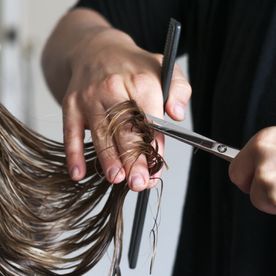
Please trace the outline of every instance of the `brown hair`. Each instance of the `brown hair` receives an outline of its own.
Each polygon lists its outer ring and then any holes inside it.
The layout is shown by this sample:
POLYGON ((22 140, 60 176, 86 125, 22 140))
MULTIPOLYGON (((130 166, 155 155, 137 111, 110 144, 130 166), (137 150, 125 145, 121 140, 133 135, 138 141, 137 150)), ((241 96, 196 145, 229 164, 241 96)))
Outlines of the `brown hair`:
MULTIPOLYGON (((86 143, 85 148, 85 157, 88 169, 87 174, 81 182, 75 182, 70 179, 65 163, 64 145, 44 137, 29 129, 10 114, 4 107, 0 104, 0 183, 1 187, 0 198, 0 273, 6 275, 80 275, 86 272, 96 265, 106 251, 111 242, 114 241, 114 249, 110 272, 111 275, 120 275, 119 267, 122 247, 123 221, 122 209, 125 197, 129 190, 125 181, 118 185, 111 185, 100 173, 100 169, 93 143, 86 143)), ((126 153, 133 160, 141 154, 145 154, 151 176, 163 166, 163 159, 158 153, 158 145, 153 146, 154 134, 147 122, 143 113, 138 107, 134 101, 128 101, 117 105, 109 110, 106 117, 108 124, 105 135, 117 135, 125 125, 131 125, 131 130, 136 132, 142 139, 134 144, 132 150, 126 153)))

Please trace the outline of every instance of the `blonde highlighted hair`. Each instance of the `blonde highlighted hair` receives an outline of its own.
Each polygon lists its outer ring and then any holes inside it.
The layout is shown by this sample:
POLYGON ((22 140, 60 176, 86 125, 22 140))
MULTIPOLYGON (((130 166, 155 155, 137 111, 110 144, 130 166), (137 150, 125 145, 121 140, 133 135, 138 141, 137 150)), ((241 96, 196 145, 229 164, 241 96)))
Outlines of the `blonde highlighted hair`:
MULTIPOLYGON (((5 275, 82 275, 96 265, 106 251, 111 242, 115 242, 110 275, 120 275, 119 263, 121 258, 123 225, 123 216, 122 211, 124 200, 129 190, 128 186, 125 181, 118 185, 112 185, 99 173, 101 170, 98 163, 95 149, 92 142, 85 144, 85 157, 88 169, 87 174, 81 182, 73 182, 68 175, 63 144, 46 138, 29 129, 10 114, 4 107, 0 104, 0 220, 0 274, 5 275)), ((136 141, 131 150, 125 153, 131 160, 135 160, 139 155, 144 154, 147 159, 150 175, 156 173, 163 166, 163 159, 158 153, 158 145, 152 146, 154 139, 154 134, 147 122, 143 113, 138 107, 134 101, 127 101, 110 109, 106 116, 108 124, 105 135, 117 136, 125 125, 131 125, 131 130, 141 137, 141 141, 136 141)))

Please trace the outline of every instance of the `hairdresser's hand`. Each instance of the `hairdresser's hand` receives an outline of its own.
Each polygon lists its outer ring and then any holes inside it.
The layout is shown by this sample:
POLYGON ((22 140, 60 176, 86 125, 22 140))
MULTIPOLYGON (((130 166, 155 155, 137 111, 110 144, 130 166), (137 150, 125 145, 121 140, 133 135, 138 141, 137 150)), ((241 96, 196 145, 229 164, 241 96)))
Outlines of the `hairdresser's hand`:
POLYGON ((229 174, 232 181, 244 192, 249 193, 253 205, 260 210, 270 214, 276 214, 276 127, 271 127, 262 130, 253 137, 240 152, 236 158, 232 162, 229 169, 229 174))
MULTIPOLYGON (((72 55, 71 65, 72 76, 65 96, 63 100, 64 126, 64 134, 69 171, 73 179, 80 180, 85 174, 86 169, 83 154, 83 147, 84 129, 90 129, 102 168, 108 180, 113 183, 118 183, 127 177, 130 188, 135 191, 140 191, 154 185, 154 181, 149 179, 149 174, 145 157, 141 155, 132 167, 132 162, 124 162, 124 157, 119 157, 131 146, 130 142, 140 139, 129 131, 117 141, 106 141, 99 130, 99 126, 103 123, 107 109, 124 100, 134 99, 144 112, 163 118, 163 101, 160 80, 160 73, 162 56, 147 52, 138 47, 129 36, 119 31, 110 28, 106 28, 95 36, 86 35, 79 43, 72 55)), ((166 106, 166 113, 175 120, 184 120, 184 111, 191 94, 191 90, 180 69, 176 66, 172 82, 170 94, 166 106)), ((162 156, 164 145, 164 137, 160 134, 156 134, 160 152, 162 156)))

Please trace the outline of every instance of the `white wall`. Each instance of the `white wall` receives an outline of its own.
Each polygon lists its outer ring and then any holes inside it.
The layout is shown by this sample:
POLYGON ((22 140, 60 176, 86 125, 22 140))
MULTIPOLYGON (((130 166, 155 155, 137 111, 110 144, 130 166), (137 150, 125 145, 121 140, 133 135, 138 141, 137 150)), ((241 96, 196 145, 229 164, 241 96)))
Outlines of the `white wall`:
MULTIPOLYGON (((71 0, 49 0, 45 1, 33 0, 21 0, 23 4, 22 12, 21 33, 21 46, 32 50, 32 73, 31 82, 33 87, 32 98, 28 102, 32 104, 27 108, 31 111, 31 119, 27 122, 35 129, 48 137, 55 139, 62 140, 61 110, 50 95, 46 87, 41 73, 40 64, 40 56, 43 45, 52 28, 60 17, 75 1, 71 0)), ((152 275, 165 276, 170 275, 172 267, 179 229, 180 219, 184 198, 189 160, 191 152, 191 148, 187 146, 168 138, 165 156, 170 168, 163 174, 164 186, 164 190, 161 209, 161 222, 159 228, 159 234, 158 247, 155 265, 152 275)), ((124 248, 121 268, 123 275, 132 276, 139 276, 148 275, 150 262, 151 248, 149 236, 150 230, 153 224, 154 211, 156 206, 156 199, 153 192, 147 217, 140 256, 137 269, 131 270, 128 268, 127 255, 129 239, 132 225, 132 221, 136 200, 136 194, 132 192, 128 195, 125 207, 125 221, 124 248)), ((107 275, 110 262, 110 256, 106 255, 98 266, 86 275, 107 275)), ((188 118, 183 124, 190 127, 189 115, 188 118)), ((181 64, 185 67, 185 61, 181 60, 181 64)), ((5 0, 11 2, 16 0, 5 0)))
POLYGON ((51 0, 44 1, 30 0, 25 0, 24 11, 24 25, 22 41, 23 40, 25 44, 31 44, 33 48, 33 69, 34 103, 33 111, 34 111, 32 126, 41 133, 54 139, 62 140, 61 128, 62 120, 61 112, 60 108, 49 92, 46 86, 42 75, 40 63, 41 54, 43 46, 48 36, 60 17, 75 3, 75 0, 57 0, 59 1, 51 0))

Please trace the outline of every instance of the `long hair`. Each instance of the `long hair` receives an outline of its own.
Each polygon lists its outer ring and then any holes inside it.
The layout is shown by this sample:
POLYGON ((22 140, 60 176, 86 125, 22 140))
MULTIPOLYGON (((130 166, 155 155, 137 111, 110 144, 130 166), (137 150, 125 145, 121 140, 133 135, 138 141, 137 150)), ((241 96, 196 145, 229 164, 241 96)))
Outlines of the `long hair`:
MULTIPOLYGON (((88 170, 83 180, 76 182, 71 180, 67 171, 63 144, 44 137, 29 129, 14 117, 0 103, 0 220, 0 274, 5 275, 82 275, 96 265, 113 241, 114 246, 110 275, 120 275, 119 263, 121 258, 123 227, 123 216, 122 211, 124 200, 129 190, 128 186, 125 181, 117 185, 113 185, 107 181, 101 172, 95 149, 92 142, 85 144, 85 157, 88 170)), ((116 136, 126 124, 131 124, 131 130, 141 137, 141 142, 134 142, 132 150, 125 153, 133 161, 142 154, 146 156, 150 175, 156 173, 163 166, 163 159, 158 153, 158 145, 154 141, 154 134, 147 122, 143 113, 138 107, 134 101, 126 101, 110 109, 105 116, 108 123, 105 135, 116 136)))

